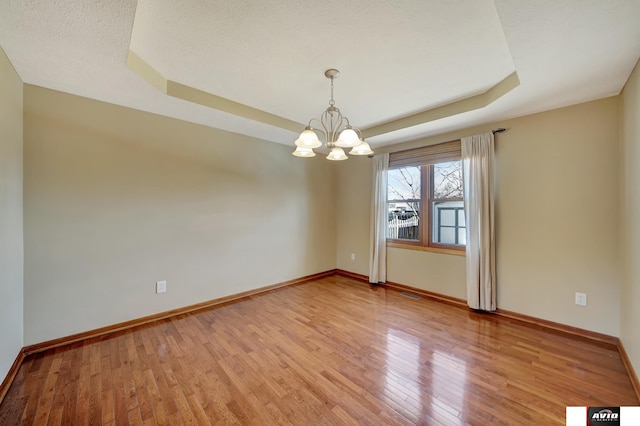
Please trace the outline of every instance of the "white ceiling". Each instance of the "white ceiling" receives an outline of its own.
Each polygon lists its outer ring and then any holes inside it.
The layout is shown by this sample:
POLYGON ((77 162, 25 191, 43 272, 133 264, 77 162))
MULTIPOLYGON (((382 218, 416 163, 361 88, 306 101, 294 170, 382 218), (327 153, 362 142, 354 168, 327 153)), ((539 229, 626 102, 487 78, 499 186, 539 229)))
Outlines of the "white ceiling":
POLYGON ((325 0, 321 2, 298 0, 101 0, 0 0, 0 42, 23 82, 294 146, 295 133, 274 121, 254 119, 177 98, 157 89, 126 65, 130 51, 166 79, 300 124, 300 131, 311 117, 318 117, 329 103, 329 82, 323 75, 326 68, 338 68, 342 73, 335 83, 335 103, 354 125, 364 130, 449 103, 456 111, 456 102, 485 92, 516 71, 521 84, 485 107, 384 133, 370 131, 368 141, 375 147, 619 94, 640 54, 640 0, 374 0, 325 0))

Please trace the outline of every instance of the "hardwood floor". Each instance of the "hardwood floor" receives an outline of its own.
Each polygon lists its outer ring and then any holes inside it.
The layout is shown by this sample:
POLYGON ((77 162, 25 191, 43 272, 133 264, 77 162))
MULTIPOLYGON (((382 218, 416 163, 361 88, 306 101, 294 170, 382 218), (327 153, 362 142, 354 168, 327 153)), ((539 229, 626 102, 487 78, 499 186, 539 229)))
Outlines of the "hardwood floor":
POLYGON ((566 405, 639 405, 616 348, 490 315, 477 313, 430 299, 411 300, 396 291, 369 286, 344 277, 335 276, 285 288, 212 309, 184 315, 28 356, 0 407, 0 425, 138 424, 283 424, 488 425, 564 424, 566 405))

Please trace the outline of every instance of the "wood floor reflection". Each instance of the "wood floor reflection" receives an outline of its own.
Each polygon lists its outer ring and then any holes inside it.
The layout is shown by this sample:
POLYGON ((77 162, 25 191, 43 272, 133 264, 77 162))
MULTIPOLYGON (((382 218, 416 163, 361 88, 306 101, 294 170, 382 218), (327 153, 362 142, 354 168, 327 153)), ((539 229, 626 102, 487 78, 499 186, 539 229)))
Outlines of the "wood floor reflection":
POLYGON ((332 276, 208 310, 181 316, 27 357, 0 408, 0 425, 136 424, 282 424, 489 425, 564 424, 566 405, 639 405, 616 348, 426 299, 412 300, 395 291, 365 285, 343 277, 332 276))

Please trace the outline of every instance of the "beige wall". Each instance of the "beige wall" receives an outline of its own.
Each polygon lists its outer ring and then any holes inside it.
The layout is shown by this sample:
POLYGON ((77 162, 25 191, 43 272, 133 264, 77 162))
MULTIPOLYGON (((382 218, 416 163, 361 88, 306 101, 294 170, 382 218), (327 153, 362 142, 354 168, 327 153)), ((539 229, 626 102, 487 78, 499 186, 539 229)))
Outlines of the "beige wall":
POLYGON ((23 209, 22 205, 23 189, 23 176, 22 172, 23 162, 23 121, 22 117, 23 101, 23 83, 0 47, 0 384, 3 380, 23 345, 23 209))
POLYGON ((348 161, 336 162, 335 166, 338 186, 337 197, 337 250, 336 264, 337 268, 368 275, 369 259, 369 241, 371 198, 372 172, 372 160, 366 157, 352 157, 348 161), (351 254, 355 255, 355 260, 351 260, 351 254))
POLYGON ((609 98, 509 121, 503 125, 511 130, 499 136, 497 146, 498 178, 497 227, 498 303, 501 308, 615 336, 619 335, 620 286, 619 237, 618 225, 619 209, 619 115, 617 98, 609 98), (588 293, 588 308, 575 306, 575 292, 588 293))
POLYGON ((621 340, 635 369, 636 374, 640 374, 640 224, 638 220, 640 216, 640 62, 636 66, 623 91, 622 98, 622 170, 623 206, 621 226, 621 233, 623 241, 623 275, 621 321, 621 340))
POLYGON ((25 333, 25 344, 35 343, 288 280, 334 268, 336 255, 334 179, 331 166, 321 157, 305 161, 292 158, 291 148, 197 125, 27 85, 24 100, 25 333), (167 294, 154 294, 155 280, 167 280, 167 294))
MULTIPOLYGON (((442 142, 499 127, 507 127, 508 131, 499 135, 496 144, 497 166, 497 234, 498 304, 500 308, 615 336, 619 334, 620 293, 618 220, 619 210, 619 124, 618 97, 601 100, 390 147, 386 150, 397 150, 425 144, 442 142), (574 305, 574 292, 587 292, 590 305, 585 308, 574 305)), ((388 251, 388 280, 460 298, 465 298, 465 257, 393 248, 388 251)), ((339 208, 340 228, 352 230, 349 234, 338 233, 338 267, 362 274, 368 274, 367 263, 351 263, 347 257, 353 247, 368 247, 368 228, 356 223, 356 218, 363 216, 369 207, 363 203, 369 199, 362 195, 354 196, 346 191, 370 191, 371 178, 362 176, 371 170, 340 163, 339 208)))

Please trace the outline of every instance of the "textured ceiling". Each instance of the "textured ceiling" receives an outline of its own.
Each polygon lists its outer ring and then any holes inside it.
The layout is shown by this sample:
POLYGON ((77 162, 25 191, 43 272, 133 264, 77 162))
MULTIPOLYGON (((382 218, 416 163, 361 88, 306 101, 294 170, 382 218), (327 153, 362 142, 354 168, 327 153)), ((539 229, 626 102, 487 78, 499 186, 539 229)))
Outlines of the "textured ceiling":
POLYGON ((1 0, 0 5, 0 43, 24 82, 290 145, 298 122, 301 130, 310 118, 319 116, 329 102, 329 81, 323 77, 324 70, 333 66, 342 72, 335 82, 335 103, 355 126, 362 128, 374 147, 618 94, 640 55, 640 0, 538 0, 534 2, 499 0, 436 1, 416 0, 367 0, 313 2, 300 0, 255 1, 187 0, 31 1, 1 0), (507 79, 513 83, 486 102, 469 102, 507 79), (130 62, 132 55, 163 82, 157 85, 130 62), (188 102, 185 90, 213 97, 215 102, 188 102))

